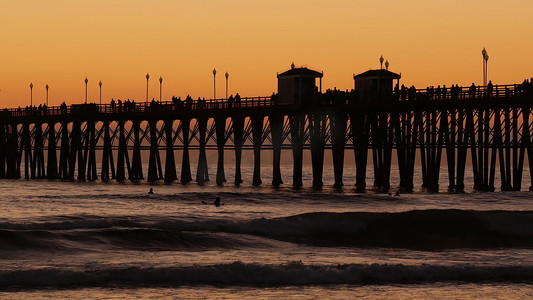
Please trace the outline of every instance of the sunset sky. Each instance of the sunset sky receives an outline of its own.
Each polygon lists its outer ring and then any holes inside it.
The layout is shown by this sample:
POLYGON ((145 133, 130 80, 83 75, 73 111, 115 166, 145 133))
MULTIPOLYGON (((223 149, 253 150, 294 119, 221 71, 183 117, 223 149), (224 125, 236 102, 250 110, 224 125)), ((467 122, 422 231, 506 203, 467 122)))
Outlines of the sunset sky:
POLYGON ((213 68, 217 69, 217 97, 225 95, 225 71, 229 72, 229 92, 249 96, 266 96, 277 90, 276 72, 285 71, 293 61, 296 65, 305 65, 324 72, 323 88, 351 89, 353 85, 352 75, 378 67, 380 54, 390 61, 390 70, 403 74, 401 83, 421 88, 428 85, 453 84, 467 85, 482 82, 482 48, 486 46, 489 56, 489 77, 495 84, 518 83, 533 76, 533 0, 483 1, 438 1, 416 0, 405 1, 313 0, 267 0, 184 1, 172 0, 75 0, 0 0, 0 107, 24 106, 29 104, 29 83, 33 82, 34 103, 43 103, 45 99, 45 85, 50 84, 50 105, 83 102, 85 89, 84 78, 89 78, 89 101, 98 102, 98 80, 103 81, 102 96, 106 102, 112 98, 145 100, 146 73, 150 74, 150 99, 159 97, 159 76, 163 77, 163 99, 170 99, 173 95, 211 98, 213 93, 213 68))

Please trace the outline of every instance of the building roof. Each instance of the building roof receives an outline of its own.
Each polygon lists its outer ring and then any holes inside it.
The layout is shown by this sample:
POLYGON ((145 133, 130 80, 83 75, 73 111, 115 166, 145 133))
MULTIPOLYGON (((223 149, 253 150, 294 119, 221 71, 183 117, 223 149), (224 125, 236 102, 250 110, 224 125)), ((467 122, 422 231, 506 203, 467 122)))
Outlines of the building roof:
POLYGON ((278 73, 277 77, 296 76, 320 78, 323 77, 323 73, 304 67, 294 67, 282 73, 278 73))
POLYGON ((393 79, 400 79, 401 75, 390 71, 385 69, 379 69, 377 70, 369 70, 360 74, 356 75, 354 75, 354 79, 368 78, 372 78, 393 79))

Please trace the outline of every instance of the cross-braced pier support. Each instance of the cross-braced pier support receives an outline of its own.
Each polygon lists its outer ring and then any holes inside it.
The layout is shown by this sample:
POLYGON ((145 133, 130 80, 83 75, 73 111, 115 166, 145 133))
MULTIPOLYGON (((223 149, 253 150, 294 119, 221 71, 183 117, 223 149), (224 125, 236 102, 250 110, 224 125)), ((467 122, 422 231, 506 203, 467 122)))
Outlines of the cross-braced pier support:
POLYGON ((323 184, 323 175, 324 153, 325 144, 326 126, 326 119, 324 115, 317 115, 310 116, 309 121, 310 138, 311 152, 312 165, 313 177, 313 186, 316 190, 322 188, 323 184))
POLYGON ((456 126, 457 122, 456 117, 456 109, 451 111, 445 111, 442 113, 446 116, 441 115, 441 118, 444 118, 443 122, 443 127, 440 127, 445 131, 444 136, 444 141, 445 145, 448 174, 449 183, 448 188, 449 191, 456 191, 457 187, 456 182, 456 176, 455 172, 456 168, 456 126))
POLYGON ((414 169, 416 154, 416 138, 418 135, 418 127, 415 123, 414 112, 403 112, 405 113, 393 114, 391 116, 391 124, 394 129, 397 143, 397 156, 400 179, 399 188, 408 192, 413 190, 414 186, 413 178, 414 174, 414 169))
POLYGON ((369 139, 369 134, 370 128, 369 121, 366 114, 358 112, 355 112, 350 115, 350 120, 354 151, 356 168, 356 186, 358 191, 364 191, 366 187, 366 172, 368 155, 369 139))
POLYGON ((447 118, 445 114, 441 117, 436 111, 427 111, 423 112, 418 112, 426 115, 422 118, 418 118, 420 129, 420 147, 422 171, 423 182, 422 186, 433 192, 437 192, 439 189, 439 179, 441 158, 443 142, 443 131, 446 126, 447 118), (438 125, 440 121, 440 127, 438 125))
POLYGON ((44 151, 43 138, 42 123, 36 123, 34 129, 34 152, 32 166, 31 174, 31 178, 34 179, 39 178, 37 179, 45 178, 46 175, 45 170, 44 151))
POLYGON ((69 137, 68 122, 62 122, 60 131, 61 147, 60 153, 59 170, 59 178, 66 180, 70 178, 69 173, 70 173, 69 169, 70 151, 69 137))
POLYGON ((157 120, 149 120, 150 142, 150 152, 148 174, 148 182, 153 182, 163 178, 160 156, 159 151, 159 132, 157 128, 157 120))
MULTIPOLYGON (((48 147, 47 151, 48 157, 47 167, 46 178, 51 179, 58 179, 57 161, 57 157, 56 136, 55 123, 51 122, 48 125, 48 147)), ((46 176, 43 173, 42 176, 46 176)))
POLYGON ((290 117, 290 123, 291 141, 293 157, 293 187, 298 188, 303 186, 302 172, 303 160, 303 147, 305 135, 305 115, 296 114, 291 116, 290 117))
POLYGON ((125 169, 127 166, 128 178, 132 178, 132 174, 127 147, 125 128, 125 123, 123 120, 119 120, 118 123, 119 138, 119 142, 117 160, 117 176, 116 174, 117 181, 121 182, 126 179, 125 169))
POLYGON ((209 182, 208 169, 206 154, 206 145, 207 139, 206 141, 207 127, 207 118, 203 117, 199 117, 197 121, 198 121, 199 133, 199 154, 197 171, 196 176, 196 182, 200 183, 209 182))
POLYGON ((385 113, 372 115, 370 120, 372 136, 371 134, 374 171, 374 186, 381 188, 386 191, 390 188, 390 177, 391 159, 392 151, 393 135, 389 126, 388 117, 385 113))
POLYGON ((109 125, 109 121, 105 120, 103 125, 104 135, 104 141, 102 157, 101 177, 102 181, 108 181, 116 178, 113 156, 112 150, 110 130, 109 125))
POLYGON ((334 179, 334 188, 340 189, 343 185, 344 156, 346 140, 346 130, 347 122, 346 115, 341 112, 337 112, 333 115, 330 115, 329 121, 330 123, 331 133, 332 155, 333 159, 334 179))
POLYGON ((261 166, 261 147, 263 140, 263 122, 264 116, 257 116, 251 118, 252 130, 253 150, 254 162, 253 179, 252 183, 254 186, 258 186, 262 184, 261 176, 260 172, 261 166))
POLYGON ((226 133, 227 135, 226 126, 226 117, 219 117, 215 119, 217 151, 218 155, 217 168, 216 181, 217 185, 221 185, 226 181, 224 169, 224 149, 226 141, 226 133))
POLYGON ((243 183, 242 177, 241 170, 242 150, 244 142, 244 118, 238 116, 233 118, 234 137, 235 159, 235 178, 234 182, 237 186, 243 183))
POLYGON ((133 133, 134 137, 133 151, 132 160, 132 165, 131 167, 132 171, 130 175, 130 181, 136 181, 140 180, 144 178, 142 168, 141 153, 140 124, 140 120, 134 120, 132 126, 133 133))
POLYGON ((182 125, 183 143, 182 164, 180 180, 183 185, 192 181, 191 169, 190 164, 189 145, 191 141, 190 134, 190 118, 184 118, 180 121, 182 125))
POLYGON ((95 122, 91 119, 87 124, 87 133, 85 151, 85 157, 88 156, 87 161, 87 179, 92 181, 93 180, 97 180, 96 157, 96 135, 95 122))
POLYGON ((269 119, 271 130, 272 141, 273 153, 273 174, 272 185, 277 187, 283 184, 281 173, 280 165, 281 159, 281 151, 283 139, 284 119, 283 115, 270 115, 269 119))
POLYGON ((174 142, 173 125, 174 121, 172 119, 168 119, 164 121, 165 134, 166 146, 165 167, 165 171, 164 182, 168 183, 172 182, 178 179, 177 176, 175 160, 174 155, 174 142))

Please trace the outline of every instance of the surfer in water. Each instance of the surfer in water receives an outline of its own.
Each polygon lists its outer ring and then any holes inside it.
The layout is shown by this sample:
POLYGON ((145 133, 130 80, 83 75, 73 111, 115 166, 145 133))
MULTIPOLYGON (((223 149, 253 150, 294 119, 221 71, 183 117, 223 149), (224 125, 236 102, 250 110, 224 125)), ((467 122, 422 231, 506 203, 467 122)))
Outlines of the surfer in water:
MULTIPOLYGON (((225 204, 223 203, 221 203, 221 201, 220 196, 219 198, 218 195, 213 203, 214 206, 218 207, 220 206, 225 204)), ((202 204, 208 204, 207 202, 203 201, 202 200, 202 204)))
POLYGON ((150 194, 154 194, 153 189, 154 188, 150 188, 149 192, 147 193, 150 194))

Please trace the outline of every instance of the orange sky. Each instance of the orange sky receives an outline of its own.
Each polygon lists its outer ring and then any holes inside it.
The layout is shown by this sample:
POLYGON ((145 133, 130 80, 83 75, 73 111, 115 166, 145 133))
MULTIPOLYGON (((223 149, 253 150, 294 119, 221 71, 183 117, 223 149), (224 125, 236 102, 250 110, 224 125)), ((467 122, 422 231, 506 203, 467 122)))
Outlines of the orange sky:
POLYGON ((84 77, 89 79, 89 101, 98 101, 98 80, 103 82, 102 91, 104 102, 113 98, 145 100, 146 72, 150 74, 150 97, 159 98, 159 76, 163 77, 163 99, 175 96, 211 97, 213 89, 213 68, 217 69, 217 96, 224 96, 224 72, 230 72, 230 93, 238 92, 244 96, 267 96, 276 90, 276 72, 283 71, 294 61, 296 65, 305 65, 324 71, 323 88, 350 89, 353 85, 352 74, 379 67, 380 54, 390 61, 390 70, 402 73, 402 84, 420 86, 457 83, 464 85, 482 82, 482 48, 486 47, 489 54, 489 77, 495 84, 516 83, 533 76, 533 59, 530 51, 533 47, 533 0, 439 1, 415 0, 408 1, 310 0, 226 0, 222 1, 138 0, 16 0, 0 0, 0 107, 29 105, 29 83, 33 82, 34 103, 43 103, 45 99, 45 85, 50 84, 49 99, 52 106, 61 102, 78 103, 84 100, 84 77))

